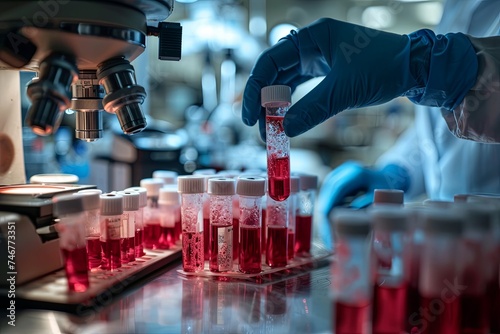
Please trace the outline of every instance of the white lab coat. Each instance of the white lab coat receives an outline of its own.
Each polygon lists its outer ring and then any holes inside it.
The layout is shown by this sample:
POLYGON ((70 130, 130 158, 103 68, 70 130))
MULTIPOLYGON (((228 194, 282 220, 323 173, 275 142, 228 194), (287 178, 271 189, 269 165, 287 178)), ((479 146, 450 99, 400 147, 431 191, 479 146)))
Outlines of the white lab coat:
MULTIPOLYGON (((382 166, 392 162, 406 167, 410 173, 411 179, 410 188, 406 195, 408 201, 425 194, 432 199, 452 200, 455 194, 464 193, 489 193, 500 194, 500 144, 485 144, 458 138, 451 132, 439 109, 417 106, 415 110, 415 123, 401 137, 393 147, 379 158, 377 165, 382 166)), ((485 37, 499 34, 500 26, 500 0, 448 0, 445 4, 443 19, 436 30, 438 33, 461 32, 477 37, 485 37)), ((488 103, 488 112, 500 113, 500 103, 488 103)))

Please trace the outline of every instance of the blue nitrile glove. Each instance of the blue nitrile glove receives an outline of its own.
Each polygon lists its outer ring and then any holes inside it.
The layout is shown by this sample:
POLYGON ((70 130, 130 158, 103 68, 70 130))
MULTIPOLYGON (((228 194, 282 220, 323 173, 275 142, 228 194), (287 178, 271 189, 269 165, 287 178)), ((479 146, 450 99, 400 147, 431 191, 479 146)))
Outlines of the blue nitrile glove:
POLYGON ((384 103, 398 96, 406 96, 415 103, 424 105, 441 107, 451 110, 459 104, 475 82, 478 69, 478 63, 475 51, 470 41, 463 33, 453 33, 442 35, 435 35, 432 31, 424 29, 407 35, 400 35, 372 29, 332 19, 320 19, 310 25, 292 33, 261 54, 252 70, 244 91, 242 119, 246 125, 252 126, 259 120, 260 135, 265 139, 265 111, 261 106, 260 92, 262 87, 278 84, 290 86, 293 92, 298 85, 314 77, 326 76, 324 80, 291 107, 285 117, 284 126, 286 134, 291 137, 299 135, 338 113, 345 110, 384 103))
POLYGON ((387 165, 381 169, 369 168, 357 162, 351 161, 347 161, 329 173, 323 181, 319 192, 317 206, 318 212, 320 216, 318 230, 321 238, 327 246, 331 247, 331 233, 329 219, 329 214, 334 207, 344 205, 347 197, 355 196, 361 193, 361 195, 353 200, 348 206, 353 208, 360 209, 372 204, 375 189, 397 189, 405 191, 408 190, 410 183, 410 177, 407 170, 400 166, 393 164, 387 165))

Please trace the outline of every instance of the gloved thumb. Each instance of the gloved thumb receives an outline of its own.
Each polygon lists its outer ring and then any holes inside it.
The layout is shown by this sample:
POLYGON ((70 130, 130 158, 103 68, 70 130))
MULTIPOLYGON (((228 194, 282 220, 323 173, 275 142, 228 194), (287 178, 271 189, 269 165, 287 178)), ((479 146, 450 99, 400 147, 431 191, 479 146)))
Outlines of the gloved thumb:
POLYGON ((326 120, 340 111, 339 109, 334 106, 335 97, 333 93, 335 89, 335 78, 330 73, 314 88, 293 105, 290 108, 284 118, 284 125, 285 133, 290 137, 295 137, 305 132, 326 120))

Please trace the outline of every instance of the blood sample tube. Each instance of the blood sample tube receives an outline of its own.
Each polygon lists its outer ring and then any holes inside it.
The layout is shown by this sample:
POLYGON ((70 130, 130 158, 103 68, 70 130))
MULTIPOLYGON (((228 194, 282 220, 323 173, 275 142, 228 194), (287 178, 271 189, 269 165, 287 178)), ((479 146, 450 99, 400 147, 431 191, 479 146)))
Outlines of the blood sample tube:
POLYGON ((408 212, 401 207, 390 205, 380 205, 368 211, 372 219, 374 232, 381 236, 385 240, 391 241, 378 246, 381 246, 374 250, 378 258, 386 258, 391 265, 387 267, 380 266, 375 269, 375 276, 373 298, 372 329, 372 333, 376 334, 389 333, 402 333, 406 331, 407 315, 407 297, 408 283, 405 276, 407 263, 403 257, 408 253, 404 250, 409 244, 409 237, 407 227, 408 212))
POLYGON ((160 189, 159 200, 159 207, 161 214, 161 227, 162 231, 158 248, 163 249, 169 249, 175 246, 176 238, 176 222, 180 222, 180 196, 177 190, 177 186, 171 185, 167 185, 160 189))
MULTIPOLYGON (((209 202, 207 193, 205 193, 203 200, 203 226, 204 236, 203 234, 204 242, 204 258, 208 261, 210 257, 210 244, 209 240, 210 232, 210 221, 209 217, 210 213, 209 202)), ((208 179, 216 174, 216 169, 206 168, 208 169, 199 169, 194 171, 192 175, 199 176, 203 176, 205 179, 205 189, 208 189, 208 179)))
POLYGON ((267 157, 268 181, 268 195, 276 201, 282 201, 288 198, 290 194, 290 141, 284 131, 283 123, 284 117, 291 103, 291 91, 290 87, 283 85, 275 85, 262 88, 261 93, 261 104, 266 110, 266 135, 267 157))
POLYGON ((291 185, 290 190, 290 195, 288 199, 289 220, 288 225, 288 245, 287 256, 288 260, 292 260, 295 256, 295 250, 294 250, 296 234, 296 222, 298 202, 298 195, 300 188, 300 177, 296 175, 290 175, 290 182, 291 185))
POLYGON ((249 274, 261 272, 262 268, 261 244, 262 212, 261 202, 265 192, 265 178, 257 176, 240 176, 237 180, 237 185, 236 192, 239 196, 240 224, 239 222, 240 234, 239 263, 239 271, 249 274))
POLYGON ((123 240, 121 246, 121 259, 122 263, 126 263, 135 261, 135 234, 136 228, 135 226, 139 209, 140 193, 133 191, 121 191, 117 192, 123 197, 123 213, 122 218, 121 233, 123 240))
POLYGON ((182 234, 182 252, 183 270, 187 272, 198 272, 204 270, 204 251, 203 228, 203 201, 205 190, 205 176, 198 176, 189 175, 185 176, 179 176, 178 181, 178 191, 181 196, 181 212, 182 234))
POLYGON ((460 305, 464 287, 461 283, 462 273, 461 254, 463 254, 461 238, 464 224, 465 214, 456 208, 430 208, 422 214, 422 226, 424 233, 424 240, 421 257, 419 288, 421 303, 418 313, 412 314, 409 319, 410 325, 414 326, 412 332, 427 334, 436 333, 445 334, 460 333, 460 305))
POLYGON ((288 200, 278 201, 273 200, 271 197, 267 197, 266 214, 267 239, 266 250, 266 264, 271 267, 283 267, 287 265, 288 245, 288 233, 289 209, 289 204, 288 200))
POLYGON ((233 198, 235 194, 235 180, 231 178, 217 177, 213 177, 208 180, 208 192, 210 203, 210 256, 209 267, 211 272, 224 272, 233 270, 233 198))
POLYGON ((101 220, 101 237, 102 257, 101 268, 105 270, 114 270, 121 267, 121 245, 122 241, 121 232, 121 223, 123 211, 123 197, 117 193, 109 193, 100 195, 101 203, 101 210, 100 214, 101 220))
POLYGON ((463 269, 463 277, 461 281, 466 288, 461 297, 461 322, 460 320, 461 333, 477 333, 484 334, 491 333, 490 329, 489 308, 490 307, 487 292, 488 283, 495 277, 492 264, 489 256, 494 249, 494 238, 491 232, 496 213, 493 207, 484 203, 461 203, 460 207, 464 209, 467 217, 464 227, 463 239, 464 255, 461 257, 463 269))
POLYGON ((372 289, 370 255, 370 245, 371 223, 369 215, 365 212, 359 210, 343 209, 333 210, 329 220, 335 229, 335 249, 337 256, 336 262, 332 262, 331 268, 333 308, 333 331, 337 334, 370 333, 369 329, 371 317, 372 289))
POLYGON ((68 287, 69 292, 85 292, 89 286, 88 267, 88 263, 86 245, 86 235, 85 226, 86 218, 84 211, 82 195, 62 195, 53 198, 53 207, 54 215, 61 220, 56 226, 59 236, 61 252, 63 257, 68 287))
POLYGON ((318 178, 316 175, 304 174, 299 174, 300 180, 300 189, 298 203, 298 207, 296 221, 295 254, 299 256, 310 256, 312 238, 313 230, 312 232, 314 210, 318 183, 318 178))
POLYGON ((77 194, 82 196, 86 217, 86 243, 88 262, 88 269, 98 268, 101 263, 101 253, 100 234, 101 236, 100 227, 100 196, 103 192, 98 189, 86 189, 78 192, 77 194))
POLYGON ((147 205, 144 209, 144 247, 148 249, 154 249, 158 248, 159 240, 161 236, 160 213, 158 205, 159 190, 163 187, 164 183, 161 179, 148 178, 140 180, 140 186, 147 189, 147 205))
POLYGON ((146 188, 138 187, 131 187, 124 190, 125 191, 134 191, 139 193, 139 209, 136 216, 135 233, 135 257, 137 258, 141 257, 145 255, 144 250, 143 242, 144 238, 144 209, 147 204, 147 192, 146 188))

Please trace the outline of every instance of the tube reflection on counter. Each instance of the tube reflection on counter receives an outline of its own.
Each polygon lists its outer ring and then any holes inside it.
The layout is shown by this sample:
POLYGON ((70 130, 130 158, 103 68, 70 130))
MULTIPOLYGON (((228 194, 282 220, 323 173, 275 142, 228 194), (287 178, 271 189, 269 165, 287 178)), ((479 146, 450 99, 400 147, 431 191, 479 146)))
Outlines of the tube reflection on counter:
POLYGON ((182 281, 182 314, 181 333, 202 333, 204 328, 203 323, 203 311, 204 309, 203 304, 204 300, 203 295, 205 281, 199 278, 187 278, 182 281))

